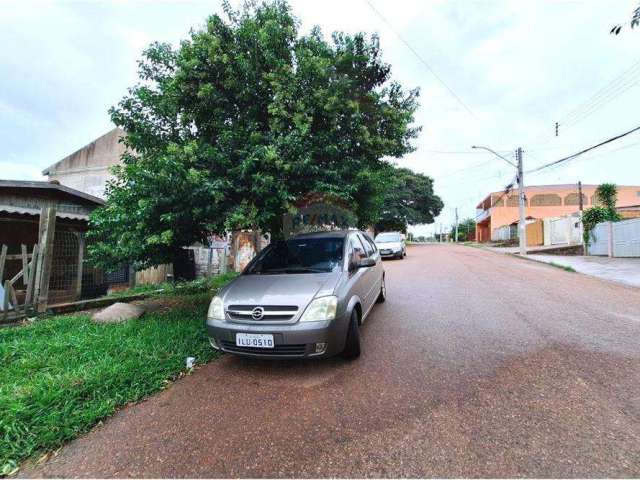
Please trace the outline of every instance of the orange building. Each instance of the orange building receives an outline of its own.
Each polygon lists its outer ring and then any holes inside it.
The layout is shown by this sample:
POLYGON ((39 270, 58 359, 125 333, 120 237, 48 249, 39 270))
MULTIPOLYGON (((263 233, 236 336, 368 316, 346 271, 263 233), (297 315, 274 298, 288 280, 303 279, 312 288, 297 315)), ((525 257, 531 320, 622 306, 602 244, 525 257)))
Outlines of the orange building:
MULTIPOLYGON (((526 207, 526 219, 539 219, 569 215, 579 210, 579 196, 577 184, 565 184, 561 185, 554 185, 532 186, 525 187, 526 207)), ((518 196, 517 191, 512 191, 509 195, 505 195, 501 192, 494 192, 489 195, 477 205, 476 242, 486 242, 495 238, 495 230, 503 226, 519 221, 518 196)), ((618 186, 617 206, 621 207, 637 205, 640 203, 640 186, 618 186)), ((585 209, 598 204, 594 193, 598 185, 582 185, 583 206, 585 209)))

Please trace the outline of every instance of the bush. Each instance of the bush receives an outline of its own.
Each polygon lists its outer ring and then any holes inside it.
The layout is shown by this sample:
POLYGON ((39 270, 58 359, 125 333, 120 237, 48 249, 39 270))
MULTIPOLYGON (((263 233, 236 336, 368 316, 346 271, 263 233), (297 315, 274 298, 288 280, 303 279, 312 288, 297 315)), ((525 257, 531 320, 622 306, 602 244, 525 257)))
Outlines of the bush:
POLYGON ((599 186, 596 191, 596 195, 598 199, 603 206, 595 206, 584 211, 582 215, 583 233, 584 244, 588 246, 591 232, 598 223, 609 221, 616 222, 622 220, 616 209, 617 188, 615 184, 604 183, 599 186))
POLYGON ((229 272, 212 277, 200 278, 196 280, 190 281, 172 283, 166 282, 159 284, 141 284, 126 290, 113 293, 108 296, 117 298, 140 294, 157 295, 164 295, 176 293, 185 294, 192 294, 210 292, 219 288, 230 281, 238 275, 236 272, 229 272))

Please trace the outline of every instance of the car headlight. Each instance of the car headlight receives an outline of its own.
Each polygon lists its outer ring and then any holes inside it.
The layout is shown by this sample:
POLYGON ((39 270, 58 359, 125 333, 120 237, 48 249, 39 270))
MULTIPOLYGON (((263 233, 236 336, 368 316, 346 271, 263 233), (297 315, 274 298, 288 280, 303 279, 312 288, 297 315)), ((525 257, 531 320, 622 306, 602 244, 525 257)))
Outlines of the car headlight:
POLYGON ((328 296, 326 297, 316 298, 309 304, 300 320, 301 322, 314 321, 321 321, 332 320, 336 317, 337 303, 337 296, 328 296))
POLYGON ((208 312, 208 318, 216 320, 224 320, 225 318, 223 303, 223 300, 219 296, 215 296, 212 300, 209 307, 208 312))

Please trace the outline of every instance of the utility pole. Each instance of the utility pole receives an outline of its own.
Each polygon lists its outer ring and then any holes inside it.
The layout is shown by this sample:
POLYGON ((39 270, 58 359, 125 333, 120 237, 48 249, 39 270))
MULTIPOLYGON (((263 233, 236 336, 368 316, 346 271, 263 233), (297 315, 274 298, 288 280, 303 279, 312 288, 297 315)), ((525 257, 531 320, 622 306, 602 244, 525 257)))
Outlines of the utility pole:
POLYGON ((454 242, 458 243, 458 209, 456 206, 455 211, 455 235, 454 242))
POLYGON ((520 255, 526 255, 527 248, 526 241, 526 228, 525 199, 523 171, 523 153, 522 148, 518 148, 516 152, 517 166, 517 175, 519 194, 519 223, 518 227, 519 231, 519 251, 520 255))
POLYGON ((583 210, 583 201, 582 184, 580 180, 578 183, 579 202, 579 209, 581 213, 583 210))
POLYGON ((490 148, 483 146, 475 146, 475 145, 470 148, 485 150, 500 158, 512 166, 516 168, 517 174, 516 176, 518 184, 519 210, 519 222, 518 226, 519 246, 519 253, 522 255, 526 255, 527 246, 526 245, 526 228, 525 205, 526 199, 524 189, 524 180, 523 175, 524 171, 523 166, 523 151, 521 147, 516 150, 516 164, 490 148))

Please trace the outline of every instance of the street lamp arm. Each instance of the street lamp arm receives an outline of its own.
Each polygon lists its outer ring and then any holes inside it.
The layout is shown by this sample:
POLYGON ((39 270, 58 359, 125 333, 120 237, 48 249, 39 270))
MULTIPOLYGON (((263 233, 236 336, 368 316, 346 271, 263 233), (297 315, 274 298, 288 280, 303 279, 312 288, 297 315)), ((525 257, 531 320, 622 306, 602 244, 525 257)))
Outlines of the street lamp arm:
POLYGON ((517 165, 503 156, 498 153, 490 148, 482 146, 475 146, 475 145, 470 148, 475 149, 480 149, 488 151, 493 154, 510 164, 512 166, 516 168, 517 168, 517 165))

